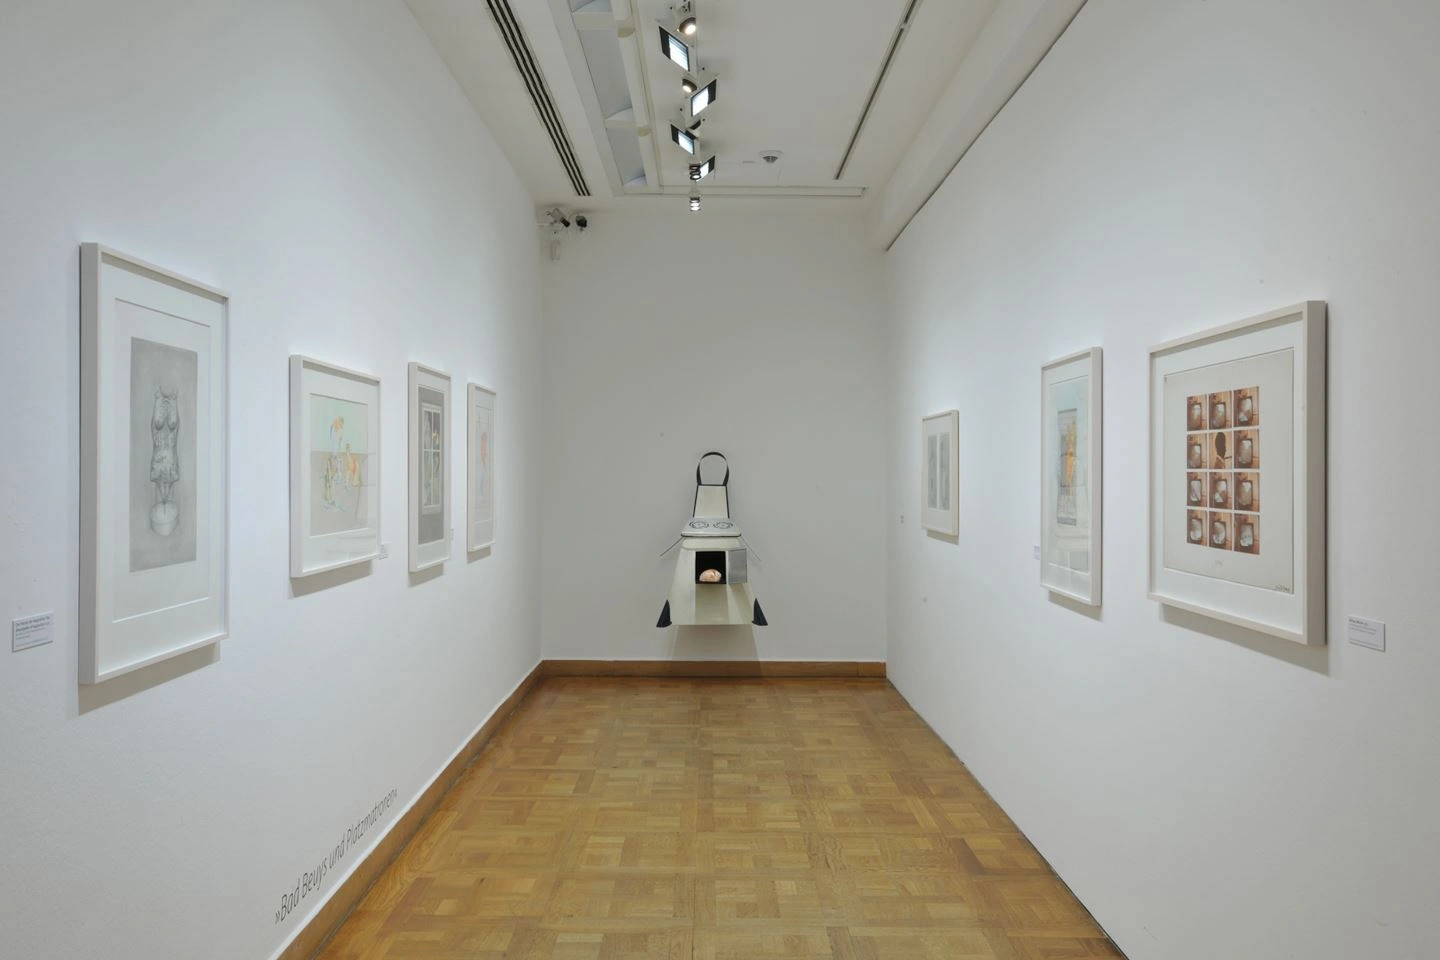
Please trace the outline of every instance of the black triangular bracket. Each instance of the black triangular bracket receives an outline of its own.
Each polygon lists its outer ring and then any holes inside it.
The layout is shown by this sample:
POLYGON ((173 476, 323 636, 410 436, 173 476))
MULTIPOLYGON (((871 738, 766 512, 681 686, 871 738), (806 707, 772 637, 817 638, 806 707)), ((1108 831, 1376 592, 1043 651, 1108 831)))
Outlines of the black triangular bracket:
POLYGON ((670 605, 668 599, 664 604, 660 616, 656 625, 657 628, 665 628, 672 625, 670 610, 670 605))
POLYGON ((753 615, 752 624, 758 626, 767 626, 768 622, 757 600, 753 601, 753 615))

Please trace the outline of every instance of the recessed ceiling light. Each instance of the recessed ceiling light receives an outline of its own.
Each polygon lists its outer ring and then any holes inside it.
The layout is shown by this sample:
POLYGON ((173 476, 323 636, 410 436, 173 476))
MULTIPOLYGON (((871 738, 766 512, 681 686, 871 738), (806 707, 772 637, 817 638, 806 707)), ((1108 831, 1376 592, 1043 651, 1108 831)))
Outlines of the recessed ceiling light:
POLYGON ((694 94, 697 89, 697 85, 692 79, 688 77, 683 78, 681 83, 682 91, 688 96, 694 94))
POLYGON ((662 53, 682 69, 688 72, 691 68, 691 54, 689 45, 660 25, 659 29, 662 53))
POLYGON ((718 79, 712 81, 692 95, 690 99, 691 113, 695 117, 715 101, 718 88, 718 79))
POLYGON ((686 36, 692 36, 696 33, 697 27, 696 17, 690 16, 680 23, 680 32, 686 36))
POLYGON ((716 164, 716 158, 713 156, 702 163, 690 166, 690 179, 693 181, 698 181, 703 179, 714 171, 716 164))
POLYGON ((689 132, 681 129, 673 124, 670 125, 672 141, 688 153, 694 155, 696 148, 696 138, 689 132))

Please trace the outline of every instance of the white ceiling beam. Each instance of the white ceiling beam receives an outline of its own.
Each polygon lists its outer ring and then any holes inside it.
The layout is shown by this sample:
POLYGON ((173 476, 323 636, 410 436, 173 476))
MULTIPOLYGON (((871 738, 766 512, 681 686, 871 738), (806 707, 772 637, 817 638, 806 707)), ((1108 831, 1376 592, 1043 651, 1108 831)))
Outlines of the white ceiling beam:
POLYGON ((616 20, 610 0, 593 0, 575 11, 572 16, 577 29, 588 30, 607 30, 614 29, 616 20))
POLYGON ((605 127, 612 129, 622 129, 633 130, 637 128, 634 108, 625 108, 605 118, 605 127))
POLYGON ((659 171, 648 108, 649 98, 641 61, 642 52, 637 32, 633 26, 627 25, 619 28, 617 32, 621 55, 632 107, 632 117, 639 140, 640 153, 648 188, 652 190, 660 188, 659 171))
POLYGON ((1086 0, 1001 0, 887 183, 880 190, 872 211, 873 239, 888 249, 1048 52, 1080 10, 1086 0))

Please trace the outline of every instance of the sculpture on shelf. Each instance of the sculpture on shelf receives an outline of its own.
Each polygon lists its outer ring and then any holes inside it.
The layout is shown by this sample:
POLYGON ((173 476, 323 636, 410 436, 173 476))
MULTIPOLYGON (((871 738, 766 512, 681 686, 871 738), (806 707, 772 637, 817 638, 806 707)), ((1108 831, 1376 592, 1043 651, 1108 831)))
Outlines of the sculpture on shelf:
POLYGON ((743 624, 768 625, 765 617, 751 590, 748 574, 748 549, 738 526, 731 517, 728 500, 729 467, 723 454, 713 451, 703 455, 696 467, 696 491, 692 516, 671 549, 678 547, 677 565, 669 594, 656 625, 662 629, 673 624, 698 626, 743 624), (725 468, 723 479, 717 484, 704 483, 701 471, 707 458, 718 458, 725 468))

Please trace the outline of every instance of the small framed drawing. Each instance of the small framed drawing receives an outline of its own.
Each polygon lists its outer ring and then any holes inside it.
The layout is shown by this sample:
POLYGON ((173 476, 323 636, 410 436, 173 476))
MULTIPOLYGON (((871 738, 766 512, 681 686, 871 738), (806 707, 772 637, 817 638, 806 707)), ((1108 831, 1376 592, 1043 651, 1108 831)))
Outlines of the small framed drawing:
POLYGON ((291 576, 298 578, 378 558, 380 548, 380 381, 374 377, 301 356, 290 357, 291 576))
POLYGON ((1299 643, 1325 644, 1325 514, 1326 304, 1313 300, 1159 346, 1150 352, 1150 597, 1162 603, 1299 643))
POLYGON ((495 506, 494 495, 494 422, 496 393, 472 382, 468 387, 467 431, 468 449, 467 493, 467 550, 474 553, 492 545, 494 540, 495 506))
POLYGON ((1101 605, 1102 577, 1102 351, 1098 347, 1056 360, 1042 367, 1041 584, 1049 590, 1091 606, 1101 605))
POLYGON ((81 548, 79 680, 94 684, 224 639, 227 633, 227 294, 91 242, 81 246, 81 548))
POLYGON ((951 536, 958 535, 958 411, 952 410, 925 417, 922 422, 922 494, 921 509, 922 525, 926 530, 951 536))
POLYGON ((450 376, 413 362, 409 366, 409 489, 410 497, 409 570, 415 572, 444 563, 449 553, 450 527, 450 498, 448 484, 451 475, 450 434, 450 376))

